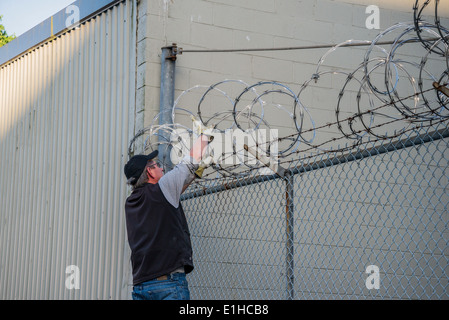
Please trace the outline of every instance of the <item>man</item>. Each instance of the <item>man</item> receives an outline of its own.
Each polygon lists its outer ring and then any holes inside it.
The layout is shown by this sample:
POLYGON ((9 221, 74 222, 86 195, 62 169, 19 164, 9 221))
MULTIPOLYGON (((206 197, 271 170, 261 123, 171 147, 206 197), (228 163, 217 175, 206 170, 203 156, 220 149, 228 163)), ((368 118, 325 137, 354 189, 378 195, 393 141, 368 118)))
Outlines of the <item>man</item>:
POLYGON ((190 155, 186 157, 172 170, 165 175, 161 165, 154 160, 158 154, 157 150, 147 155, 137 155, 131 158, 125 166, 124 171, 129 183, 133 189, 125 204, 125 209, 128 239, 131 250, 131 258, 133 273, 133 289, 132 296, 134 300, 189 300, 190 296, 186 275, 193 270, 192 249, 189 230, 185 215, 180 200, 180 195, 195 178, 194 174, 202 157, 204 149, 208 142, 208 138, 202 135, 195 143, 191 150, 190 155))

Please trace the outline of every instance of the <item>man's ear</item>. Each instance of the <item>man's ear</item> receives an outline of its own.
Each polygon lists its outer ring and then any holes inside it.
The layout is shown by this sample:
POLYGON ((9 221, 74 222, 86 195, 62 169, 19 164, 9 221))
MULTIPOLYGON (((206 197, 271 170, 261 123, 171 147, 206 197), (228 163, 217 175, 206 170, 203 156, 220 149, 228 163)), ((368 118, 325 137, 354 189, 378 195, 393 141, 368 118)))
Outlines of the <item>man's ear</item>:
POLYGON ((152 174, 151 175, 151 171, 149 167, 145 167, 147 168, 145 169, 147 174, 147 177, 150 178, 154 178, 152 174))

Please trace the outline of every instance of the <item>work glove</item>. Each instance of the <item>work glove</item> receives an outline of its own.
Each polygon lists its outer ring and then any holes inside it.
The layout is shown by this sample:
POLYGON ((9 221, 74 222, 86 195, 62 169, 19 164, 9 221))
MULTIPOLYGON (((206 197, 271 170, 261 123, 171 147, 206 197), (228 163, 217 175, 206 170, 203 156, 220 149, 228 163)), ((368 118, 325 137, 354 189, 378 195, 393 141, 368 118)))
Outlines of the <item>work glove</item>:
POLYGON ((198 178, 202 178, 202 176, 204 172, 205 169, 212 163, 213 157, 209 155, 201 160, 198 168, 195 172, 195 176, 198 178))
MULTIPOLYGON (((213 150, 209 146, 205 146, 201 159, 199 162, 199 166, 194 175, 198 178, 202 178, 205 169, 210 166, 213 160, 213 150)), ((208 137, 208 143, 212 142, 214 138, 213 133, 214 126, 209 126, 205 127, 201 122, 201 121, 196 119, 195 117, 191 116, 193 122, 194 134, 208 137)))
MULTIPOLYGON (((204 174, 204 169, 208 167, 212 164, 213 160, 213 150, 209 145, 204 148, 202 157, 200 161, 199 162, 199 166, 197 170, 196 169, 195 174, 198 178, 202 178, 203 172, 204 174)), ((214 137, 209 135, 208 138, 208 143, 212 142, 214 137)))

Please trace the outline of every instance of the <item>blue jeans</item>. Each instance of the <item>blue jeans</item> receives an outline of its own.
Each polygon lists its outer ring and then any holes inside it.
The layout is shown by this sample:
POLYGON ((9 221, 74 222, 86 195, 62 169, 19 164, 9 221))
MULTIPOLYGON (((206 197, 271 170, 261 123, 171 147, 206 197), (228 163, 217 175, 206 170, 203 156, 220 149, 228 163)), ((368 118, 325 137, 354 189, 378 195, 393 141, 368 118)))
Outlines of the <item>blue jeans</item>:
POLYGON ((132 296, 133 300, 190 300, 190 295, 187 281, 184 273, 176 273, 169 275, 167 280, 153 280, 142 283, 133 287, 132 296))

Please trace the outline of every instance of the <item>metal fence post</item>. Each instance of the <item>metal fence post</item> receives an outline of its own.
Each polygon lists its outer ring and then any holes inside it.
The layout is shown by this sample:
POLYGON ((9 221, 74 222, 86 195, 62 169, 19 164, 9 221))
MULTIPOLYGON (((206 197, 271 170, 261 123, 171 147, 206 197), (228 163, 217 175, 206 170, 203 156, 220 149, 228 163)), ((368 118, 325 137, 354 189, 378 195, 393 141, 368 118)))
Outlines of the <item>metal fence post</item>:
POLYGON ((294 176, 290 170, 285 171, 286 193, 286 276, 287 284, 286 288, 287 292, 287 300, 294 300, 294 210, 293 197, 294 195, 293 190, 294 176))
MULTIPOLYGON (((171 46, 165 47, 162 48, 161 59, 161 76, 160 99, 160 107, 159 124, 172 124, 172 118, 171 116, 174 103, 175 79, 175 70, 177 54, 177 47, 175 43, 171 46)), ((170 135, 166 132, 161 132, 159 138, 159 157, 168 169, 172 169, 173 166, 170 160, 170 135)))

